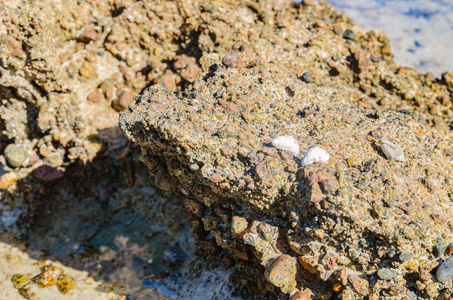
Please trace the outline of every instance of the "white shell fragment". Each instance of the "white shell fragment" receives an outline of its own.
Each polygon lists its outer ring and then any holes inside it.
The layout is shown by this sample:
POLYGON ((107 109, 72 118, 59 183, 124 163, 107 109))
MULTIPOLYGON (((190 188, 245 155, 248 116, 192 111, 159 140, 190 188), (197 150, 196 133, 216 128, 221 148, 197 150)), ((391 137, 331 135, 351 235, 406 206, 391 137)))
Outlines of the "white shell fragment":
POLYGON ((380 146, 382 150, 386 156, 389 160, 394 160, 398 161, 403 162, 405 161, 404 152, 402 148, 395 144, 387 140, 381 140, 380 142, 380 146))
POLYGON ((282 135, 284 136, 279 136, 276 138, 271 142, 272 146, 280 150, 287 150, 291 151, 294 156, 297 156, 299 152, 299 146, 297 140, 291 136, 287 135, 282 135))
POLYGON ((319 147, 315 146, 314 146, 307 151, 301 162, 301 166, 306 166, 316 162, 320 162, 327 163, 330 157, 328 153, 323 149, 319 147))

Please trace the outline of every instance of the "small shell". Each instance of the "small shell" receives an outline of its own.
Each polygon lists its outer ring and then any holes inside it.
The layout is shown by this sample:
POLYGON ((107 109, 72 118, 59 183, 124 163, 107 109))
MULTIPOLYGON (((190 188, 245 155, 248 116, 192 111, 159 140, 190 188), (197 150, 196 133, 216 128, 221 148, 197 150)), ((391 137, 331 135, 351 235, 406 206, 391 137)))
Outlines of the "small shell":
POLYGON ((301 166, 306 166, 316 162, 320 162, 327 163, 330 157, 328 153, 323 149, 319 147, 315 146, 315 147, 310 148, 306 153, 301 162, 301 166))
POLYGON ((280 150, 287 150, 291 151, 294 156, 297 156, 299 152, 299 146, 297 141, 292 136, 284 135, 276 138, 271 142, 272 146, 280 150))
POLYGON ((405 161, 404 152, 402 148, 395 144, 387 140, 381 140, 380 142, 380 146, 382 150, 386 156, 389 160, 394 160, 403 162, 405 161))

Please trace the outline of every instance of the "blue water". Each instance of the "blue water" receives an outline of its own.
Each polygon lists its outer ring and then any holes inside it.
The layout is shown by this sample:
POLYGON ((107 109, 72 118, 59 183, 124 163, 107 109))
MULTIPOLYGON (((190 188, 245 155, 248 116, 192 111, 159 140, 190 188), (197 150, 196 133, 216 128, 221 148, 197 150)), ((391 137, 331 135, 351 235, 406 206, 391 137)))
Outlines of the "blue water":
POLYGON ((444 71, 453 70, 453 57, 450 52, 453 47, 453 0, 326 0, 341 10, 342 10, 360 26, 367 29, 382 29, 389 37, 395 57, 395 61, 401 65, 412 67, 421 72, 429 72, 438 77, 444 71))

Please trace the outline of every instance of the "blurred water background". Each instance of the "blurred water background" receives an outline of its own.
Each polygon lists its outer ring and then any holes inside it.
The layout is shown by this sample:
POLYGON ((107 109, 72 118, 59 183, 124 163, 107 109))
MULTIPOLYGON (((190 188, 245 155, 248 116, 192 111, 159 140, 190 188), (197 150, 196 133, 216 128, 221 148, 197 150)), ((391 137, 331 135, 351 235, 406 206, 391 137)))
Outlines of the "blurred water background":
POLYGON ((343 11, 360 26, 369 29, 382 29, 388 36, 391 42, 396 62, 402 66, 412 67, 423 73, 430 73, 438 78, 442 72, 453 71, 453 0, 326 0, 343 11))

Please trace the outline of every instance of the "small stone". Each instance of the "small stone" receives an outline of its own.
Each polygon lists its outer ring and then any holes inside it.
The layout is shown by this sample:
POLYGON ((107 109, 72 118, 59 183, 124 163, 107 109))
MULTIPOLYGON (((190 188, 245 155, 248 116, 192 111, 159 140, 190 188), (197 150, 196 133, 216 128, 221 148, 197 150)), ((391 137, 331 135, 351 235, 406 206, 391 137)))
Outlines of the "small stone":
POLYGON ((245 232, 245 231, 248 227, 248 223, 246 219, 240 216, 233 216, 232 218, 231 229, 233 233, 237 234, 241 234, 245 232))
POLYGON ((181 70, 180 74, 183 79, 191 83, 200 77, 202 73, 202 71, 198 66, 198 65, 194 63, 191 63, 187 65, 181 70))
POLYGON ((44 163, 49 166, 55 168, 60 166, 63 165, 63 153, 59 153, 58 151, 50 154, 44 159, 44 163))
POLYGON ((352 276, 350 279, 350 280, 355 291, 360 294, 364 296, 367 296, 369 293, 368 282, 364 279, 361 278, 357 276, 352 276))
POLYGON ((98 89, 94 89, 87 97, 87 100, 93 103, 97 103, 101 101, 103 97, 103 95, 98 89))
POLYGON ((30 282, 31 278, 28 276, 20 274, 16 274, 12 276, 11 280, 14 286, 14 287, 18 289, 23 287, 28 283, 30 282))
POLYGON ((23 145, 15 144, 9 144, 6 148, 4 152, 5 158, 8 164, 12 167, 16 168, 22 166, 29 159, 29 155, 27 151, 23 145))
POLYGON ((309 72, 307 71, 308 72, 304 72, 301 77, 302 80, 307 83, 313 83, 314 81, 309 72))
POLYGON ((411 259, 409 260, 405 263, 405 267, 410 270, 417 270, 419 266, 419 264, 418 260, 415 259, 411 259))
POLYGON ((391 269, 383 268, 385 269, 380 269, 377 273, 378 277, 383 280, 388 280, 397 281, 399 277, 397 272, 395 270, 391 269))
POLYGON ((438 299, 439 294, 438 293, 438 289, 435 283, 433 282, 431 282, 427 284, 425 288, 426 295, 427 295, 429 299, 438 299))
POLYGON ((313 274, 315 274, 319 271, 317 271, 317 267, 319 263, 319 256, 309 257, 300 256, 298 259, 299 262, 304 269, 313 274))
POLYGON ((33 171, 33 176, 37 179, 45 181, 51 181, 63 178, 64 174, 62 171, 47 165, 43 165, 33 171))
POLYGON ((344 31, 343 36, 345 39, 354 40, 355 38, 355 33, 350 29, 348 29, 344 31))
POLYGON ((297 271, 297 263, 296 258, 285 254, 282 254, 276 259, 266 268, 265 275, 266 280, 276 286, 281 288, 282 292, 285 293, 291 292, 296 286, 296 281, 295 279, 297 271))
POLYGON ((236 54, 227 54, 227 55, 223 57, 222 62, 226 67, 231 68, 240 68, 242 65, 242 60, 240 55, 236 54))
POLYGON ((291 296, 289 300, 310 300, 311 298, 309 294, 305 292, 299 291, 297 292, 293 295, 291 296))
POLYGON ((403 262, 410 260, 413 256, 413 253, 408 251, 403 251, 405 252, 402 252, 399 256, 400 261, 403 262))
POLYGON ((62 269, 51 264, 52 265, 47 265, 42 268, 42 273, 33 278, 33 280, 38 286, 42 288, 50 286, 56 284, 59 277, 63 272, 63 270, 62 269))
POLYGON ((69 275, 61 275, 58 277, 57 284, 58 289, 61 293, 65 294, 75 286, 75 280, 69 275))
POLYGON ((446 260, 442 263, 441 263, 436 272, 436 279, 440 282, 445 282, 449 281, 453 279, 453 255, 446 260))
POLYGON ((118 111, 122 111, 128 108, 130 104, 132 104, 134 101, 135 92, 130 90, 125 90, 127 91, 122 91, 117 99, 112 102, 112 105, 114 109, 118 111))
POLYGON ((80 68, 79 72, 82 77, 88 78, 92 78, 97 77, 97 74, 95 69, 93 65, 86 61, 84 61, 81 68, 80 68))
POLYGON ((336 25, 334 26, 333 27, 333 31, 336 33, 334 34, 341 35, 343 32, 343 30, 341 26, 337 25, 336 25))
POLYGON ((448 244, 444 243, 440 244, 439 244, 435 246, 434 247, 434 254, 437 258, 438 257, 442 256, 445 252, 445 251, 447 248, 448 244))
POLYGON ((88 26, 80 35, 78 38, 78 40, 79 42, 88 43, 97 39, 97 33, 95 29, 91 26, 88 26))

